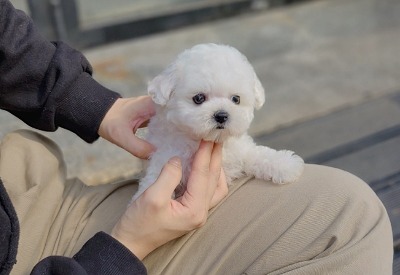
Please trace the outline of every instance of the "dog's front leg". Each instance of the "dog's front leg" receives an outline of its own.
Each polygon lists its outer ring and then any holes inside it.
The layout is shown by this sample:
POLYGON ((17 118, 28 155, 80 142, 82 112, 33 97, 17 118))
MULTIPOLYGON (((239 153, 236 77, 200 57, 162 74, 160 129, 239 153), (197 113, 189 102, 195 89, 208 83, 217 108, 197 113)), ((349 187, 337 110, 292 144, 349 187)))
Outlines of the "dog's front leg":
POLYGON ((281 184, 293 182, 297 180, 303 172, 304 162, 302 158, 288 150, 282 150, 278 151, 265 146, 257 146, 249 135, 245 135, 233 141, 230 145, 231 149, 240 152, 237 157, 240 158, 243 168, 245 174, 257 177, 255 178, 266 180, 272 180, 274 183, 281 184))
POLYGON ((278 151, 265 146, 256 146, 254 145, 248 152, 245 164, 246 174, 254 175, 257 178, 265 180, 271 180, 275 183, 279 184, 290 183, 295 181, 299 178, 303 171, 304 162, 302 158, 288 150, 282 150, 278 151))

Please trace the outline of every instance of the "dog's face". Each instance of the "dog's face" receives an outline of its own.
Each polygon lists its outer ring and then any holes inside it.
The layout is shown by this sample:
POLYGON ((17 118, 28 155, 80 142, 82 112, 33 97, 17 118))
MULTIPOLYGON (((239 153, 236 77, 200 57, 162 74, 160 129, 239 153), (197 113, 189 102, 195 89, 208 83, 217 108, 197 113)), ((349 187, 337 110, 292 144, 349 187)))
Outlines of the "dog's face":
POLYGON ((239 136, 247 131, 253 118, 253 110, 261 107, 265 101, 263 88, 252 67, 244 56, 232 47, 212 44, 202 44, 184 52, 161 74, 151 81, 149 85, 149 93, 155 102, 162 106, 168 123, 172 123, 195 139, 202 139, 221 142, 230 136, 239 136))

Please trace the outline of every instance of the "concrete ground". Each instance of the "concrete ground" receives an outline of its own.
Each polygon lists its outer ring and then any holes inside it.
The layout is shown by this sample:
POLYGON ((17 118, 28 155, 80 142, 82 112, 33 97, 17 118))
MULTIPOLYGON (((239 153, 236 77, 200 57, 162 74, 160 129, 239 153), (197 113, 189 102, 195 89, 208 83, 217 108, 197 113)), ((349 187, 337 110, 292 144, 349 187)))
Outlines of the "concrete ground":
MULTIPOLYGON (((253 136, 264 135, 286 127, 317 118, 351 106, 355 106, 400 90, 400 0, 323 0, 308 2, 288 7, 247 14, 227 19, 91 49, 84 52, 94 67, 95 79, 112 89, 118 91, 126 97, 146 94, 146 83, 161 71, 181 51, 198 43, 208 42, 230 44, 245 54, 253 65, 266 90, 267 101, 262 110, 258 111, 250 131, 253 136)), ((63 130, 53 133, 44 133, 59 144, 64 152, 70 177, 78 176, 89 184, 102 183, 133 176, 141 170, 139 161, 120 149, 102 140, 90 145, 81 141, 73 134, 63 130)), ((28 127, 3 111, 0 116, 0 137, 11 130, 28 127)))

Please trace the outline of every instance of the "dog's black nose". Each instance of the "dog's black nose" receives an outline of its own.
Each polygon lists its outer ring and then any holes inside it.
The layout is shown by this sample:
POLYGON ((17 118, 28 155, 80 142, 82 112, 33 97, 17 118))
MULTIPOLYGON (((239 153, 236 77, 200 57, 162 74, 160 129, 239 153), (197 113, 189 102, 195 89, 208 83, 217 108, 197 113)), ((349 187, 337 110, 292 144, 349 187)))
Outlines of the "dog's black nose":
POLYGON ((214 118, 216 122, 221 123, 221 124, 226 122, 228 120, 229 116, 229 115, 226 111, 220 110, 221 111, 217 111, 214 115, 214 118))

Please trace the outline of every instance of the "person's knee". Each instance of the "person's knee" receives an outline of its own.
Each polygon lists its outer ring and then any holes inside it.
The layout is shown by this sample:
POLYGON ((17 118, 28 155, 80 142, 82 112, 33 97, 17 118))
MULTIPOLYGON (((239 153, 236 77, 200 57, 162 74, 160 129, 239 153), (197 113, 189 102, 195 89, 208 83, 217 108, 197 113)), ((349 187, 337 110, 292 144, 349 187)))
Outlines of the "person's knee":
POLYGON ((1 143, 1 150, 3 155, 4 151, 13 151, 14 153, 19 152, 24 156, 28 156, 28 155, 40 157, 41 159, 45 159, 48 156, 52 158, 56 158, 58 161, 62 161, 63 158, 61 150, 57 144, 48 138, 37 132, 25 129, 21 129, 23 130, 18 130, 8 133, 3 139, 1 143))
POLYGON ((393 240, 391 226, 386 209, 374 191, 361 179, 345 171, 324 166, 308 165, 303 178, 299 184, 303 183, 311 194, 309 203, 311 215, 319 217, 313 220, 319 229, 318 239, 332 239, 328 246, 315 258, 331 257, 344 260, 346 258, 352 262, 349 266, 367 266, 373 270, 391 269, 391 264, 393 253, 393 240))
POLYGON ((44 186, 53 180, 59 181, 63 181, 66 176, 66 169, 61 150, 54 142, 39 133, 28 130, 20 130, 9 133, 5 136, 1 142, 0 151, 0 175, 8 191, 15 195, 24 193, 34 187, 39 185, 44 186))
POLYGON ((343 245, 359 241, 367 236, 379 238, 376 243, 380 243, 391 250, 392 238, 390 222, 385 208, 375 192, 364 181, 352 174, 342 170, 325 166, 312 165, 308 165, 305 172, 304 178, 298 183, 299 185, 303 183, 310 193, 310 204, 315 212, 324 220, 328 220, 326 225, 333 234, 341 234, 343 245))
POLYGON ((354 207, 358 214, 354 218, 364 215, 369 217, 382 215, 382 211, 386 216, 386 211, 382 203, 374 191, 370 187, 368 184, 358 177, 348 172, 338 169, 326 166, 314 165, 307 165, 305 171, 303 179, 298 183, 299 185, 304 184, 308 192, 310 192, 313 200, 320 200, 331 206, 336 206, 339 210, 343 208, 352 208, 354 207), (362 209, 367 212, 361 212, 362 209))
POLYGON ((380 208, 381 203, 374 191, 370 188, 368 184, 358 177, 348 172, 336 168, 318 165, 307 165, 303 177, 295 184, 299 184, 298 188, 302 188, 306 189, 305 192, 309 192, 313 199, 325 199, 337 204, 352 202, 356 204, 364 204, 373 205, 377 204, 380 208))
POLYGON ((4 139, 3 137, 3 142, 8 143, 28 144, 32 143, 37 144, 42 144, 47 150, 57 152, 57 154, 61 152, 57 144, 55 144, 52 140, 41 134, 37 132, 31 130, 25 129, 21 129, 9 133, 5 135, 4 139))

